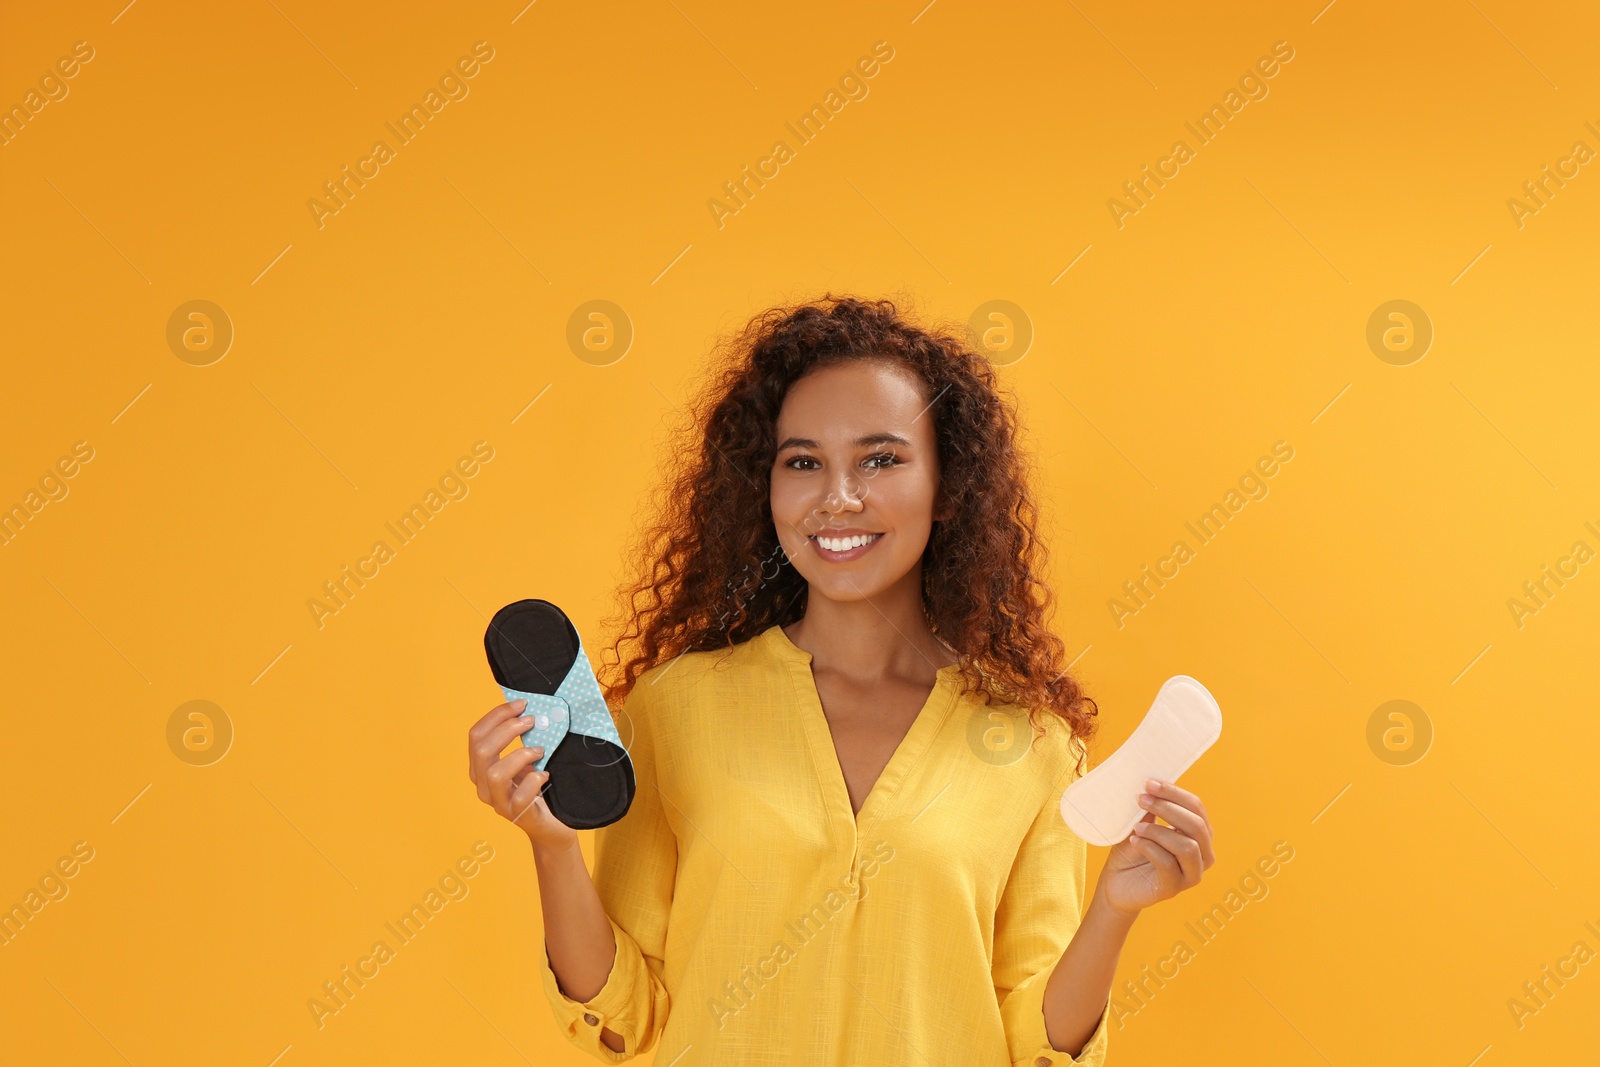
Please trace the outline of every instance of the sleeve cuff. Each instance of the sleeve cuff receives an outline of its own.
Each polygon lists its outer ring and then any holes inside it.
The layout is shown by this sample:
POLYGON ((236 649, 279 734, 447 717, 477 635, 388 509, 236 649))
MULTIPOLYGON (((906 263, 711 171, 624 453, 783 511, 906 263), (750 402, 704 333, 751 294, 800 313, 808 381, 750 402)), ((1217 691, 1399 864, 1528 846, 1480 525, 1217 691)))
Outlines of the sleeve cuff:
POLYGON ((1108 1026, 1112 1006, 1110 996, 1095 1028, 1075 1057, 1051 1047, 1045 1025, 1043 1010, 1044 993, 1054 966, 1030 977, 1012 991, 1005 1000, 1003 1014, 1012 1038, 1012 1067, 1104 1067, 1108 1043, 1108 1026))
POLYGON ((1076 1057, 1056 1050, 1046 1042, 1039 1050, 1031 1062, 1036 1067, 1066 1067, 1073 1064, 1082 1067, 1104 1067, 1108 1043, 1108 1031, 1107 1027, 1111 1012, 1111 1001, 1108 996, 1107 1004, 1094 1030, 1076 1057))
POLYGON ((639 1022, 633 1010, 637 990, 651 987, 642 955, 629 936, 610 919, 616 946, 611 969, 602 988, 588 1001, 578 1002, 561 991, 548 958, 548 950, 542 939, 539 955, 543 988, 552 1006, 558 1026, 570 1042, 605 1062, 620 1063, 639 1054, 639 1022), (623 1037, 624 1052, 614 1052, 599 1039, 603 1027, 623 1037))

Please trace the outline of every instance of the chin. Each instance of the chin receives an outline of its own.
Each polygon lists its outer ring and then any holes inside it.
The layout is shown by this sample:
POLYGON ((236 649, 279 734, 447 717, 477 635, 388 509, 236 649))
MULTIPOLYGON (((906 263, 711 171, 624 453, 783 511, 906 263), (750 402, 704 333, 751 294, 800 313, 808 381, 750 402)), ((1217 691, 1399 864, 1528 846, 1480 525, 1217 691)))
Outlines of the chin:
POLYGON ((890 588, 893 583, 882 582, 876 575, 850 575, 848 580, 843 576, 834 574, 821 581, 808 579, 811 593, 836 602, 859 602, 876 598, 890 588))

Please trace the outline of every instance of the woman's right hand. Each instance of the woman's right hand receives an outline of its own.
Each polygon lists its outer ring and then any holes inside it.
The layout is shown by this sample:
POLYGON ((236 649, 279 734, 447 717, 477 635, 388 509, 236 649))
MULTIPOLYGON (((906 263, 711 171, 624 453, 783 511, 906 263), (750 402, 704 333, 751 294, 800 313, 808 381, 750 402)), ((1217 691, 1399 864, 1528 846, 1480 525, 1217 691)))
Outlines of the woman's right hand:
POLYGON ((518 747, 502 757, 500 753, 529 727, 520 715, 527 702, 519 700, 495 706, 469 729, 469 777, 476 786, 479 798, 526 833, 536 849, 576 843, 576 831, 562 823, 551 813, 542 796, 549 773, 532 770, 532 764, 544 755, 541 748, 518 747))

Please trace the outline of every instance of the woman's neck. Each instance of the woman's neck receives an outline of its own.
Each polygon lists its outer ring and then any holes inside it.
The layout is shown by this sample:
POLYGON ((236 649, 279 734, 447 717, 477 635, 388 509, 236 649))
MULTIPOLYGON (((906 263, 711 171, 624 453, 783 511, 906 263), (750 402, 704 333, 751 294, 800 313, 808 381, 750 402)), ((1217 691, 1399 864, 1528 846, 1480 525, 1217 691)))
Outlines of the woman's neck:
POLYGON ((785 628, 786 634, 797 647, 812 654, 814 666, 867 682, 893 676, 915 678, 932 684, 936 670, 956 662, 959 657, 929 629, 921 600, 920 574, 910 589, 914 597, 899 591, 907 582, 869 600, 835 601, 814 594, 808 596, 805 616, 785 628))

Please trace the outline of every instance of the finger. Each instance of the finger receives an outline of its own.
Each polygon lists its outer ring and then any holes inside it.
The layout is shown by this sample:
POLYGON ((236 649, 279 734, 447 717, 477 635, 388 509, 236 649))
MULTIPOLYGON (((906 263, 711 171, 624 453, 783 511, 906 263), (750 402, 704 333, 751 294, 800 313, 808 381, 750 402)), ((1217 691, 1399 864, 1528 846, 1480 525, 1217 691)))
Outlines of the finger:
POLYGON ((512 716, 496 725, 477 741, 473 751, 473 757, 480 769, 492 766, 509 745, 528 730, 532 726, 524 716, 512 716))
POLYGON ((543 795, 548 783, 548 773, 535 771, 526 775, 511 795, 509 810, 505 815, 512 822, 526 829, 532 829, 548 810, 543 801, 543 795))
POLYGON ((1203 804, 1198 796, 1173 784, 1154 779, 1146 781, 1146 792, 1153 796, 1171 801, 1196 813, 1203 819, 1209 820, 1203 804))
MULTIPOLYGON (((1131 831, 1118 845, 1125 846, 1127 850, 1133 850, 1137 855, 1137 850, 1133 848, 1139 838, 1137 834, 1131 831)), ((1155 817, 1151 814, 1146 812, 1136 827, 1154 823, 1155 817)))
POLYGON ((531 764, 537 757, 520 755, 531 750, 519 750, 511 755, 522 757, 514 760, 509 756, 501 762, 507 765, 495 772, 495 783, 492 787, 490 805, 503 817, 516 822, 514 811, 516 805, 514 799, 518 789, 530 778, 538 779, 541 773, 532 769, 531 764), (521 766, 525 761, 529 766, 521 766))
POLYGON ((1203 865, 1202 869, 1208 868, 1215 862, 1214 841, 1214 832, 1203 805, 1195 795, 1167 783, 1157 783, 1163 796, 1153 796, 1148 793, 1141 795, 1141 805, 1147 797, 1151 801, 1146 811, 1159 814, 1169 823, 1183 831, 1199 843, 1203 865), (1169 794, 1179 794, 1193 802, 1180 805, 1176 799, 1162 799, 1169 794))
MULTIPOLYGON (((479 798, 486 803, 495 804, 492 772, 502 759, 501 753, 513 738, 505 738, 503 743, 495 744, 501 739, 492 733, 473 751, 472 757, 477 769, 472 777, 478 787, 479 798)), ((514 718, 501 726, 501 730, 516 726, 517 721, 514 718)), ((519 747, 506 755, 512 755, 529 750, 519 747)), ((540 755, 536 753, 531 758, 538 759, 540 755)))
POLYGON ((497 705, 479 719, 469 729, 469 742, 475 742, 501 722, 510 716, 518 714, 524 709, 526 701, 520 697, 519 699, 497 705))
POLYGON ((1199 882, 1204 869, 1201 858, 1198 842, 1171 827, 1152 825, 1139 829, 1138 836, 1160 847, 1174 862, 1178 870, 1179 885, 1183 887, 1193 886, 1199 882))
POLYGON ((509 786, 515 783, 529 767, 543 757, 545 750, 539 746, 519 746, 499 757, 488 767, 484 778, 491 787, 509 786))
MULTIPOLYGON (((488 734, 494 730, 499 724, 520 713, 527 701, 520 699, 498 705, 482 717, 469 728, 468 745, 469 766, 468 770, 469 780, 478 783, 481 768, 488 763, 480 755, 479 748, 488 734)), ((488 798, 480 788, 480 799, 488 798)))
POLYGON ((1203 836, 1209 836, 1209 828, 1204 819, 1189 809, 1178 805, 1170 801, 1143 794, 1140 801, 1148 813, 1159 816, 1171 825, 1197 840, 1203 836))
POLYGON ((1143 869, 1147 882, 1158 899, 1170 896, 1172 891, 1169 887, 1175 885, 1181 873, 1175 858, 1158 844, 1136 833, 1131 837, 1134 847, 1147 861, 1143 869))
POLYGON ((1142 842, 1149 848, 1144 853, 1160 870, 1164 878, 1169 879, 1175 883, 1182 880, 1182 869, 1177 856, 1156 837, 1157 832, 1164 830, 1169 833, 1177 833, 1169 828, 1153 825, 1137 825, 1132 835, 1137 843, 1142 842))
MULTIPOLYGON (((531 764, 514 774, 511 779, 511 785, 514 791, 516 787, 520 786, 529 774, 535 773, 535 768, 531 764)), ((536 755, 535 761, 536 763, 538 758, 536 755)))
POLYGON ((485 747, 492 747, 496 756, 516 739, 534 728, 532 716, 520 715, 513 715, 488 733, 484 741, 485 747))
POLYGON ((542 756, 542 749, 525 747, 517 749, 503 757, 488 769, 486 776, 486 784, 489 795, 489 802, 504 816, 509 810, 510 796, 513 788, 512 781, 517 774, 542 756))

